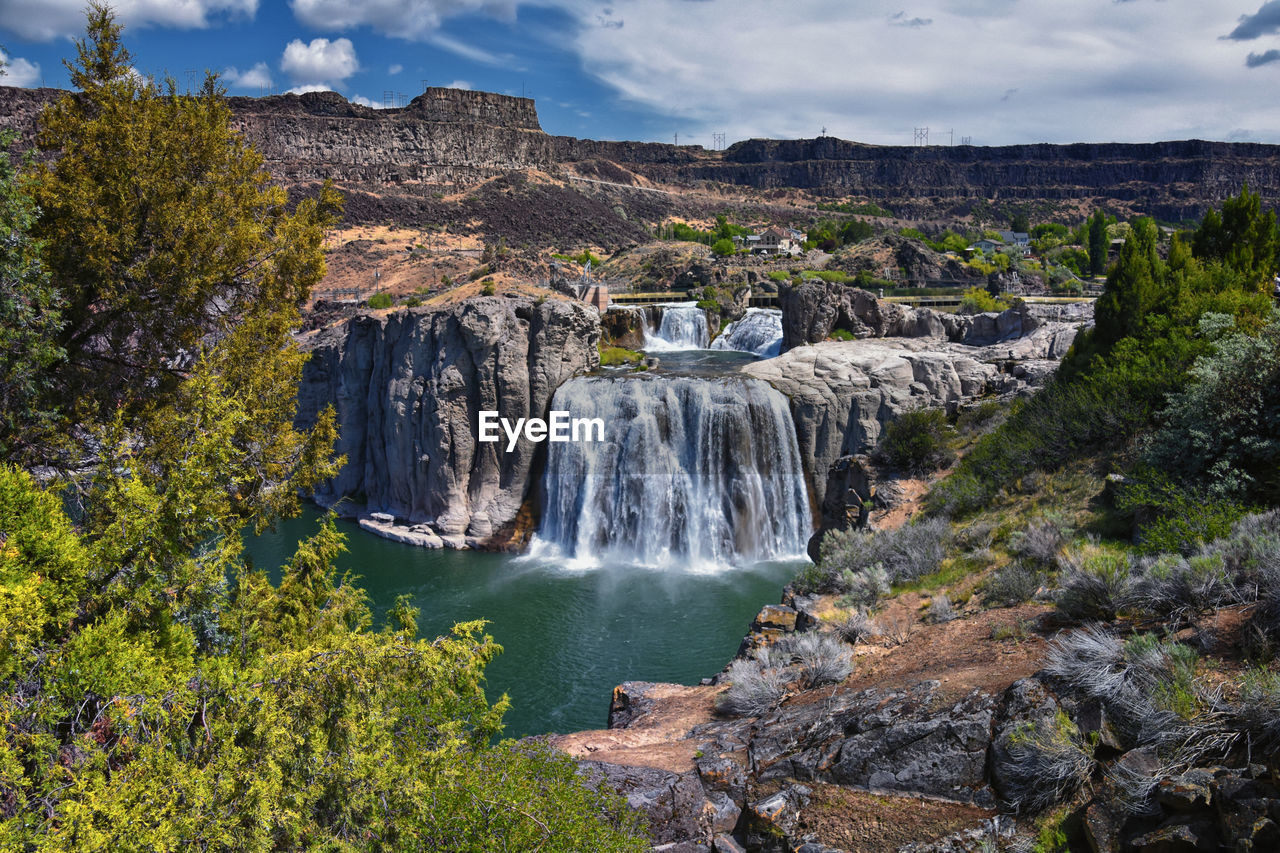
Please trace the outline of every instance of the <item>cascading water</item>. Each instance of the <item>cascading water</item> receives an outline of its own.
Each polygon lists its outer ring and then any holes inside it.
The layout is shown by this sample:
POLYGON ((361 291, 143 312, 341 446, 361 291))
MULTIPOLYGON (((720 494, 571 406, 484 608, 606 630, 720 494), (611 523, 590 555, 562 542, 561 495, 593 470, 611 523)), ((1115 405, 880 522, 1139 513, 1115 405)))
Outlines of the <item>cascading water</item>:
POLYGON ((657 351, 672 350, 705 349, 709 342, 709 331, 705 313, 693 301, 684 303, 667 303, 659 306, 662 310, 660 323, 656 331, 647 324, 645 330, 645 349, 657 351))
POLYGON ((711 345, 711 349, 750 352, 762 358, 772 358, 780 354, 783 337, 781 311, 776 309, 749 308, 742 319, 730 323, 711 345))
POLYGON ((794 427, 785 398, 765 382, 747 378, 705 379, 649 376, 620 378, 588 377, 571 380, 556 391, 551 408, 570 412, 572 418, 602 418, 606 424, 604 443, 549 443, 541 525, 529 550, 532 557, 557 557, 585 567, 606 562, 682 568, 719 568, 764 560, 803 557, 811 530, 811 517, 794 427))

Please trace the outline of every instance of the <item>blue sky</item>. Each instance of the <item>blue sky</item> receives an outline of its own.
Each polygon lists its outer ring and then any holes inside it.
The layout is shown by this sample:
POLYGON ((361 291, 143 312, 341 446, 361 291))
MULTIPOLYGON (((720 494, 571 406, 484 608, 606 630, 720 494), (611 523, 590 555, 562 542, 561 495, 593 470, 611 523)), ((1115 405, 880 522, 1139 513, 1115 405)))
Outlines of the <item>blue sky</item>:
MULTIPOLYGON (((1274 108, 1280 73, 1280 0, 1074 0, 1070 3, 1026 0, 606 0, 121 0, 115 5, 140 72, 173 75, 185 86, 188 70, 218 70, 233 95, 325 88, 373 106, 420 93, 424 83, 533 96, 547 132, 599 139, 673 140, 712 147, 716 132, 728 142, 754 137, 795 138, 827 134, 878 144, 913 144, 915 127, 928 127, 930 143, 1012 144, 1030 142, 1121 141, 1197 138, 1280 143, 1280 112, 1274 108)), ((0 32, 10 85, 67 86, 66 59, 83 27, 82 0, 0 0, 0 32)))

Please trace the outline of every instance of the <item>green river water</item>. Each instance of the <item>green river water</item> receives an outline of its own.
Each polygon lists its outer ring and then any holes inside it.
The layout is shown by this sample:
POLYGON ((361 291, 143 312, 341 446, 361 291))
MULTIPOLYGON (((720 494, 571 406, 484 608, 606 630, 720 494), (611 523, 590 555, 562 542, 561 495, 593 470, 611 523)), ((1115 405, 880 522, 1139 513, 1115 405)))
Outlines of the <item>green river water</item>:
MULTIPOLYGON (((514 556, 464 551, 430 551, 385 540, 362 531, 353 522, 339 521, 349 547, 337 565, 360 576, 380 627, 397 595, 409 594, 419 609, 419 634, 428 638, 444 633, 456 622, 482 618, 490 620, 489 632, 506 650, 487 669, 488 694, 491 702, 504 692, 512 698, 505 735, 512 737, 604 727, 613 686, 629 679, 693 684, 719 671, 731 658, 761 605, 778 602, 782 586, 796 574, 799 563, 766 563, 705 574, 621 566, 575 571, 514 556)), ((314 533, 321 512, 308 505, 301 517, 280 523, 279 530, 248 539, 248 554, 258 568, 277 571, 298 540, 314 533)))

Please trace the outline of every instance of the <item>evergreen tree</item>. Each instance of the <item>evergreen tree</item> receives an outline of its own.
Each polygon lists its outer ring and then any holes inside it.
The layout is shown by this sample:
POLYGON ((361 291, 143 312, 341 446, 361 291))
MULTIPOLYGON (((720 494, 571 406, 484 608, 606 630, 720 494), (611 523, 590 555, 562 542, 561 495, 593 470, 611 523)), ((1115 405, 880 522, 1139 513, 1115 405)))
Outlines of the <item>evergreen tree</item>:
POLYGON ((61 398, 80 401, 82 418, 101 418, 122 406, 131 408, 172 390, 202 347, 224 335, 248 313, 297 310, 323 273, 322 229, 333 222, 340 200, 330 188, 288 212, 284 189, 272 185, 261 159, 229 125, 230 111, 214 76, 207 77, 198 95, 180 94, 172 78, 161 83, 136 75, 110 8, 95 2, 88 10, 88 38, 77 42, 77 61, 66 63, 77 92, 63 95, 40 114, 38 147, 58 155, 35 172, 34 200, 42 211, 34 232, 44 242, 50 275, 65 298, 64 322, 54 341, 66 353, 54 376, 61 398))
POLYGON ((1088 221, 1087 236, 1090 271, 1091 275, 1100 275, 1106 271, 1109 246, 1106 229, 1106 215, 1099 209, 1088 221))
POLYGON ((1250 192, 1246 183, 1239 196, 1224 200, 1221 214, 1212 209, 1207 212, 1193 238, 1192 247, 1197 259, 1220 261, 1259 285, 1262 290, 1269 290, 1280 263, 1280 233, 1274 211, 1262 212, 1260 196, 1250 192))

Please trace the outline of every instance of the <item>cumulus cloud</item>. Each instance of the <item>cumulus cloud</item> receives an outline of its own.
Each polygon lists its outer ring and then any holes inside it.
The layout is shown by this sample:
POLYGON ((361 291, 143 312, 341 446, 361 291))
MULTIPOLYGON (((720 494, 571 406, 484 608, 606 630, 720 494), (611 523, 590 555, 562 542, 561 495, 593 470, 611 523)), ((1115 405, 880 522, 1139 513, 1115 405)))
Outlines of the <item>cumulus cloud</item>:
POLYGON ((297 83, 324 88, 344 80, 360 69, 354 46, 349 39, 341 38, 331 41, 326 38, 315 38, 309 44, 295 38, 285 48, 281 61, 281 70, 297 83))
POLYGON ((1224 38, 1232 40, 1252 40, 1262 36, 1280 32, 1280 0, 1268 0, 1253 15, 1242 15, 1238 20, 1238 26, 1224 38))
POLYGON ((375 109, 391 108, 389 106, 380 101, 376 102, 364 96, 356 94, 350 97, 349 100, 352 103, 361 105, 375 109))
POLYGON ((258 62, 253 67, 242 72, 234 66, 228 67, 223 71, 221 76, 230 88, 251 89, 268 89, 272 87, 273 81, 269 68, 265 62, 258 62))
POLYGON ((518 0, 291 0, 290 5, 296 18, 302 23, 323 31, 344 30, 365 25, 387 36, 420 41, 425 40, 439 29, 443 19, 469 13, 481 13, 508 20, 513 20, 518 0))
POLYGON ((599 0, 544 0, 556 3, 574 22, 566 35, 584 70, 644 116, 653 138, 681 137, 705 144, 719 131, 730 140, 754 137, 812 138, 826 125, 828 134, 872 143, 911 145, 913 127, 930 126, 933 141, 969 136, 980 144, 1089 141, 1133 141, 1157 138, 1219 138, 1238 126, 1280 135, 1280 116, 1266 106, 1275 102, 1264 75, 1249 72, 1229 42, 1222 42, 1223 14, 1219 4, 1161 4, 1166 14, 1151 15, 1154 3, 1102 0, 1033 4, 1002 0, 915 0, 905 9, 900 0, 811 0, 780 18, 774 0, 609 0, 613 18, 627 20, 623 30, 599 26, 599 0), (933 21, 929 26, 901 26, 916 18, 933 21))
POLYGON ((312 92, 321 92, 332 91, 331 87, 324 84, 302 84, 286 90, 286 94, 291 94, 300 95, 312 92))
POLYGON ((1250 68, 1254 68, 1280 61, 1280 50, 1272 49, 1261 53, 1251 53, 1247 56, 1245 64, 1250 68))
POLYGON ((0 85, 24 88, 34 87, 40 83, 41 77, 39 65, 22 58, 11 57, 0 50, 0 62, 3 66, 3 76, 0 76, 0 85))
POLYGON ((889 23, 893 26, 912 28, 919 28, 927 26, 933 22, 931 18, 913 17, 908 17, 906 11, 900 11, 888 17, 889 23))
MULTIPOLYGON (((200 29, 209 27, 221 18, 255 17, 259 0, 114 0, 112 5, 119 21, 127 27, 165 27, 183 29, 200 29)), ((7 30, 28 41, 49 41, 56 38, 80 34, 85 30, 84 0, 5 0, 0 6, 0 30, 7 30)))
POLYGON ((397 75, 403 71, 403 65, 396 63, 390 66, 388 70, 388 74, 392 76, 397 75))
POLYGON ((445 85, 444 88, 458 89, 463 90, 470 90, 474 88, 469 81, 458 79, 460 80, 455 80, 445 85))

